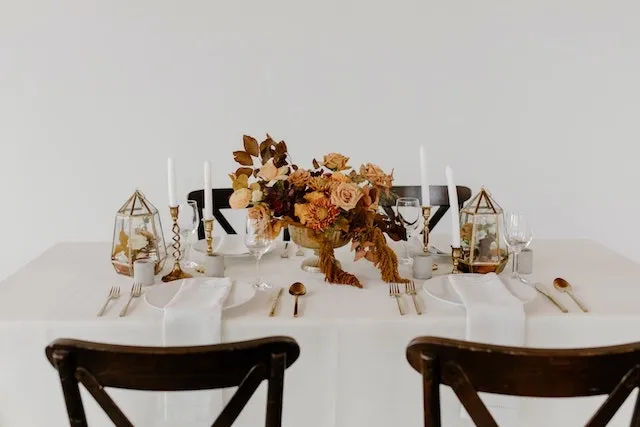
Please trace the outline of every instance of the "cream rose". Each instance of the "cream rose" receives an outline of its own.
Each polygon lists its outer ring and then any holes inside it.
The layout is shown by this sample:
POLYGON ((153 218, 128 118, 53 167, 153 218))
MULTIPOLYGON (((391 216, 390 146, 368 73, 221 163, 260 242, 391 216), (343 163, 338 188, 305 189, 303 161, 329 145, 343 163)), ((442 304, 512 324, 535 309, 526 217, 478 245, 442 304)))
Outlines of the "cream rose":
POLYGON ((229 203, 231 208, 236 209, 242 209, 248 206, 252 199, 252 191, 247 188, 242 188, 237 190, 230 196, 229 203))
POLYGON ((347 165, 349 158, 338 153, 330 153, 325 155, 322 163, 327 169, 338 171, 350 168, 347 165))
POLYGON ((130 245, 131 249, 135 250, 139 250, 147 246, 148 242, 147 238, 144 236, 140 234, 133 234, 130 239, 130 245))
POLYGON ((275 167, 272 160, 269 160, 266 164, 261 167, 259 171, 257 176, 267 181, 271 181, 272 180, 278 176, 278 168, 275 167))
POLYGON ((363 195, 362 190, 356 185, 348 183, 339 183, 333 190, 331 194, 331 202, 338 207, 347 211, 348 211, 354 208, 363 195))
POLYGON ((263 200, 263 193, 262 191, 258 189, 259 190, 254 190, 252 193, 252 203, 257 203, 263 200))

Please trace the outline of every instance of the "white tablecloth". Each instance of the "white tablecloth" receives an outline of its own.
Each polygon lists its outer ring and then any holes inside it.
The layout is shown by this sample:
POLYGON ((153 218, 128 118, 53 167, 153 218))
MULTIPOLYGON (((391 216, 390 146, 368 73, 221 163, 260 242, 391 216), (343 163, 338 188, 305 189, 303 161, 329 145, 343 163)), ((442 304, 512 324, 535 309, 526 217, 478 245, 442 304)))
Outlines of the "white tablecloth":
MULTIPOLYGON (((302 258, 280 259, 279 250, 265 257, 262 274, 275 286, 287 287, 297 279, 307 284, 308 294, 302 301, 302 318, 292 318, 292 297, 284 293, 278 317, 268 318, 268 295, 261 294, 247 304, 223 313, 223 341, 235 341, 270 335, 290 335, 301 345, 301 357, 285 374, 283 426, 334 427, 422 425, 421 382, 419 374, 411 370, 405 359, 406 344, 417 335, 432 335, 464 339, 465 333, 465 308, 440 303, 421 292, 427 313, 417 317, 408 298, 404 302, 410 313, 402 318, 376 270, 367 262, 350 263, 351 255, 343 252, 343 266, 360 277, 366 289, 330 285, 298 268, 302 258)), ((109 262, 109 243, 60 243, 0 284, 0 426, 20 427, 67 426, 65 408, 56 372, 44 357, 44 346, 54 339, 64 337, 135 345, 161 345, 162 313, 139 299, 133 303, 129 316, 119 319, 113 307, 104 318, 95 316, 110 286, 120 285, 122 290, 129 290, 130 280, 115 273, 109 262)), ((558 296, 573 312, 564 315, 540 295, 525 307, 527 318, 526 343, 534 347, 574 347, 618 344, 640 340, 640 265, 588 240, 534 241, 534 273, 531 278, 549 284, 557 275, 568 279, 592 312, 582 314, 566 295, 558 296)), ((521 425, 583 425, 603 398, 576 399, 526 399, 521 403, 521 425)), ((152 425, 161 393, 122 391, 110 391, 136 426, 152 425)), ((239 426, 263 425, 265 394, 262 386, 239 419, 239 426)), ((444 426, 469 425, 460 419, 460 405, 448 388, 443 388, 444 426)), ((249 279, 254 275, 254 264, 250 258, 228 259, 228 276, 249 279)), ((85 404, 91 426, 111 425, 86 392, 85 404)), ((627 425, 632 405, 628 402, 611 425, 627 425)), ((435 238, 435 243, 446 248, 446 241, 435 238)), ((409 266, 400 271, 408 274, 409 266)))

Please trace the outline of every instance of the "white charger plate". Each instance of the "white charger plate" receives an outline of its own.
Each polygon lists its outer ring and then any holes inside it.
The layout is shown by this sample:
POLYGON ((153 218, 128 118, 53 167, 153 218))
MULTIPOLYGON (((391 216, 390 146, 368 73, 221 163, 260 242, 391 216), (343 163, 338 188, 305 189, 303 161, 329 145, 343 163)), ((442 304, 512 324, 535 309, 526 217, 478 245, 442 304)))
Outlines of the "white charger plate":
MULTIPOLYGON (((423 290, 436 299, 453 305, 464 306, 458 294, 453 287, 448 279, 449 275, 435 276, 423 283, 423 290)), ((508 290, 525 304, 531 302, 537 296, 537 292, 534 288, 519 281, 509 280, 498 276, 508 290)), ((483 276, 479 274, 464 274, 467 276, 483 276)))
MULTIPOLYGON (((182 285, 184 281, 195 281, 203 284, 212 279, 205 277, 200 278, 194 278, 172 281, 172 282, 156 284, 151 286, 145 290, 145 300, 152 307, 163 310, 175 295, 182 285)), ((249 283, 239 282, 234 281, 229 294, 223 305, 223 310, 230 309, 245 304, 255 297, 256 291, 249 283)))
MULTIPOLYGON (((250 254, 245 244, 243 235, 223 235, 219 236, 214 236, 213 241, 213 249, 215 253, 222 255, 231 257, 238 256, 248 256, 250 254)), ((207 250, 206 244, 206 240, 200 240, 192 245, 193 250, 202 254, 206 254, 207 250)), ((266 253, 268 253, 274 250, 276 245, 275 240, 269 247, 266 253)))

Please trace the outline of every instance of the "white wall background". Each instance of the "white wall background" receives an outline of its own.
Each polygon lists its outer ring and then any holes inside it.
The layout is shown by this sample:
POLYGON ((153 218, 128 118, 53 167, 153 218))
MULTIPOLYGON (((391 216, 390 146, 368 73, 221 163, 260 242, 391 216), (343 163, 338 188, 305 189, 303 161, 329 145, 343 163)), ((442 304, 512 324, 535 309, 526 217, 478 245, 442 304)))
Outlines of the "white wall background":
POLYGON ((165 174, 166 156, 176 157, 180 194, 201 186, 202 159, 213 160, 215 184, 228 187, 227 174, 235 168, 230 152, 240 146, 242 133, 260 136, 267 132, 287 142, 298 164, 330 151, 342 151, 356 162, 371 161, 394 170, 398 185, 418 183, 417 153, 420 142, 429 145, 431 183, 444 183, 444 165, 452 164, 459 182, 475 189, 484 183, 502 205, 531 215, 538 237, 591 237, 640 262, 635 224, 640 205, 637 194, 640 93, 640 3, 635 0, 525 0, 521 1, 351 0, 302 1, 298 0, 177 1, 160 0, 0 0, 0 220, 3 244, 0 253, 0 280, 58 241, 110 240, 115 211, 137 186, 161 209, 166 205, 165 174))

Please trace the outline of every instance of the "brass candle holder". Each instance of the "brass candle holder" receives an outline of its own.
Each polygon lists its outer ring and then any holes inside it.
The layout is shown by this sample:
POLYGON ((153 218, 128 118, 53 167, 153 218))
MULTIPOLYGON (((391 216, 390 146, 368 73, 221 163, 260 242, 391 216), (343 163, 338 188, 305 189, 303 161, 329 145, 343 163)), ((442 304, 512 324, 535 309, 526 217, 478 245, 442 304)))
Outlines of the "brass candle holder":
POLYGON ((213 239, 212 234, 213 230, 213 226, 214 220, 212 219, 203 219, 205 235, 205 239, 207 244, 207 255, 213 255, 213 249, 212 245, 213 239))
POLYGON ((453 266, 452 270, 452 274, 457 274, 462 272, 459 269, 459 263, 462 255, 462 251, 460 247, 454 248, 456 247, 452 247, 452 262, 453 266))
POLYGON ((180 228, 178 224, 178 220, 179 206, 169 207, 173 224, 172 227, 173 236, 172 238, 173 242, 172 247, 173 249, 174 265, 171 272, 161 278, 162 282, 168 282, 193 277, 192 275, 183 271, 180 265, 180 250, 181 246, 180 241, 180 228))
POLYGON ((428 253, 429 247, 429 223, 431 208, 431 206, 423 206, 422 209, 424 222, 423 247, 423 251, 424 253, 428 253))

